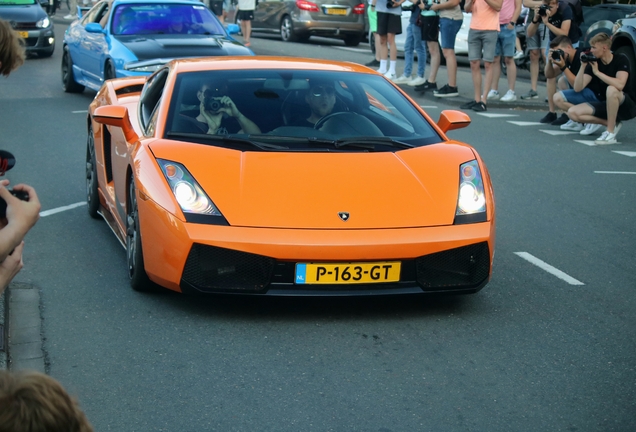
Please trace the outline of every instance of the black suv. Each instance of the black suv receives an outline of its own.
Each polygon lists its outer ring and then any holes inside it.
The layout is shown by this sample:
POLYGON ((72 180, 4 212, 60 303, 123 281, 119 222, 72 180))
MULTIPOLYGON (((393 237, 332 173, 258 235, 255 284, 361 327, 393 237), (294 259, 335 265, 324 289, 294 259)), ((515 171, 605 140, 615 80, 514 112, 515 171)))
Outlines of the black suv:
POLYGON ((612 51, 615 53, 622 53, 628 58, 630 66, 629 73, 629 77, 626 92, 631 96, 633 100, 636 100, 636 14, 631 14, 629 17, 620 19, 615 23, 612 34, 612 51))

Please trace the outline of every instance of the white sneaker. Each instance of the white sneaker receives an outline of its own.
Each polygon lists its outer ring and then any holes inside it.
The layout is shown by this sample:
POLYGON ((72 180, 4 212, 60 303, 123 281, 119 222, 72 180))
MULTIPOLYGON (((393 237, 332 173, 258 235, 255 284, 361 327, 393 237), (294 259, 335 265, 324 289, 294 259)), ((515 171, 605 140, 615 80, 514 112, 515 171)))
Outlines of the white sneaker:
POLYGON ((407 83, 408 86, 417 86, 425 83, 426 82, 426 78, 425 77, 421 77, 417 76, 407 83))
POLYGON ((524 56, 524 52, 519 50, 520 51, 516 51, 513 57, 514 60, 519 59, 523 57, 524 56))
POLYGON ((508 90, 506 94, 500 99, 500 101, 505 102, 509 102, 516 101, 517 99, 515 92, 512 90, 508 90))
POLYGON ((387 72, 387 70, 377 69, 377 72, 383 75, 385 75, 387 72))
POLYGON ((499 99, 499 93, 497 90, 493 90, 491 89, 488 94, 487 97, 488 100, 492 100, 499 99))
POLYGON ((618 134, 618 133, 622 127, 622 123, 621 122, 617 122, 615 125, 614 130, 614 136, 617 136, 618 134))
POLYGON ((396 84, 406 84, 411 81, 411 77, 403 75, 392 80, 396 84))
POLYGON ((597 145, 605 145, 616 144, 618 143, 616 139, 616 133, 612 133, 605 131, 598 139, 593 142, 597 145))
POLYGON ((567 120, 569 121, 562 125, 560 127, 561 130, 566 130, 575 131, 579 132, 583 130, 585 126, 583 124, 576 122, 572 120, 567 120))
POLYGON ((75 20, 77 19, 77 15, 71 14, 69 14, 63 17, 66 20, 75 20))
POLYGON ((581 136, 582 135, 591 135, 597 133, 597 132, 601 127, 602 129, 602 125, 598 124, 586 124, 584 129, 580 131, 581 136))
POLYGON ((384 75, 384 77, 390 80, 394 81, 398 78, 397 77, 395 73, 387 72, 384 75))

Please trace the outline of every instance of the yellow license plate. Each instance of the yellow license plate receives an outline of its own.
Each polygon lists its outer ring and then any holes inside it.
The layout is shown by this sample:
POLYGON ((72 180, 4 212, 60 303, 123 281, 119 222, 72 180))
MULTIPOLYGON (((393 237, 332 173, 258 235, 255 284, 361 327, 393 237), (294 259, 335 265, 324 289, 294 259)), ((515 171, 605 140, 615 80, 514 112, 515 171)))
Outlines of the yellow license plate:
POLYGON ((345 15, 347 14, 347 10, 345 9, 333 8, 329 8, 331 9, 326 9, 326 14, 331 15, 345 15))
POLYGON ((17 31, 18 35, 22 38, 28 38, 28 32, 22 31, 17 31))
POLYGON ((397 261, 395 262, 334 263, 300 263, 296 264, 296 284, 362 284, 373 283, 396 282, 400 280, 400 276, 401 262, 397 261))

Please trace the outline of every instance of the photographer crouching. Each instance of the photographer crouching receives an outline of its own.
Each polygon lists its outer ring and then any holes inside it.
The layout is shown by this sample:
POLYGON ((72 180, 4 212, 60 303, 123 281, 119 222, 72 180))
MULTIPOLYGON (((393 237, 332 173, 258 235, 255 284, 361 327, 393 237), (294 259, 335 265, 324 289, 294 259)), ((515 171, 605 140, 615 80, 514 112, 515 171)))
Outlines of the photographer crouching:
POLYGON ((636 117, 636 103, 623 91, 629 78, 629 60, 622 54, 613 54, 610 49, 611 43, 610 37, 604 33, 599 33, 590 40, 591 49, 590 53, 582 53, 579 60, 586 66, 580 68, 576 76, 574 84, 574 90, 580 92, 590 89, 598 100, 574 105, 568 109, 568 115, 571 119, 580 123, 593 124, 598 124, 608 127, 599 139, 595 140, 595 144, 599 145, 618 144, 616 137, 622 125, 621 122, 636 117))

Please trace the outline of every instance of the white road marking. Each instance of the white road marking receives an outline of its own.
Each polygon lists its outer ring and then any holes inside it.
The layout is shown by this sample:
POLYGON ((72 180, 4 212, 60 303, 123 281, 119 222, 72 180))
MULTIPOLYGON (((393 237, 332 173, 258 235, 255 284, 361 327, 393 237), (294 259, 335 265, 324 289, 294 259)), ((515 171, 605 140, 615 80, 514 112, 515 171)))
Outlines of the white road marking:
POLYGON ((526 252, 515 252, 515 254, 524 259, 537 266, 547 272, 559 278, 572 285, 583 285, 585 284, 575 279, 563 272, 539 259, 530 254, 526 252))
POLYGON ((428 105, 430 106, 421 106, 419 107, 424 108, 435 109, 439 107, 435 106, 432 106, 428 105))
POLYGON ((551 130, 539 130, 542 132, 550 135, 557 136, 573 134, 578 134, 578 132, 571 131, 551 130))
POLYGON ((542 123, 538 122, 519 121, 512 121, 508 120, 507 122, 518 126, 529 126, 542 125, 542 123))
POLYGON ((79 202, 77 203, 60 207, 53 209, 40 212, 40 217, 44 217, 58 213, 76 208, 87 204, 87 202, 79 202))
POLYGON ((592 140, 573 140, 576 142, 581 143, 588 146, 594 146, 596 145, 594 141, 592 140))
POLYGON ((497 118, 514 117, 518 117, 519 115, 514 114, 510 114, 490 113, 485 113, 477 112, 476 114, 489 118, 497 118))
POLYGON ((623 155, 630 157, 636 157, 636 152, 628 151, 612 151, 612 152, 623 155))
POLYGON ((367 48, 359 48, 343 47, 337 46, 333 48, 350 51, 364 53, 369 53, 371 54, 370 50, 367 48))
POLYGON ((76 111, 72 111, 73 114, 86 113, 88 113, 88 110, 80 110, 76 111))
POLYGON ((601 174, 619 174, 632 175, 636 175, 636 172, 632 172, 614 171, 594 171, 594 173, 601 174))

